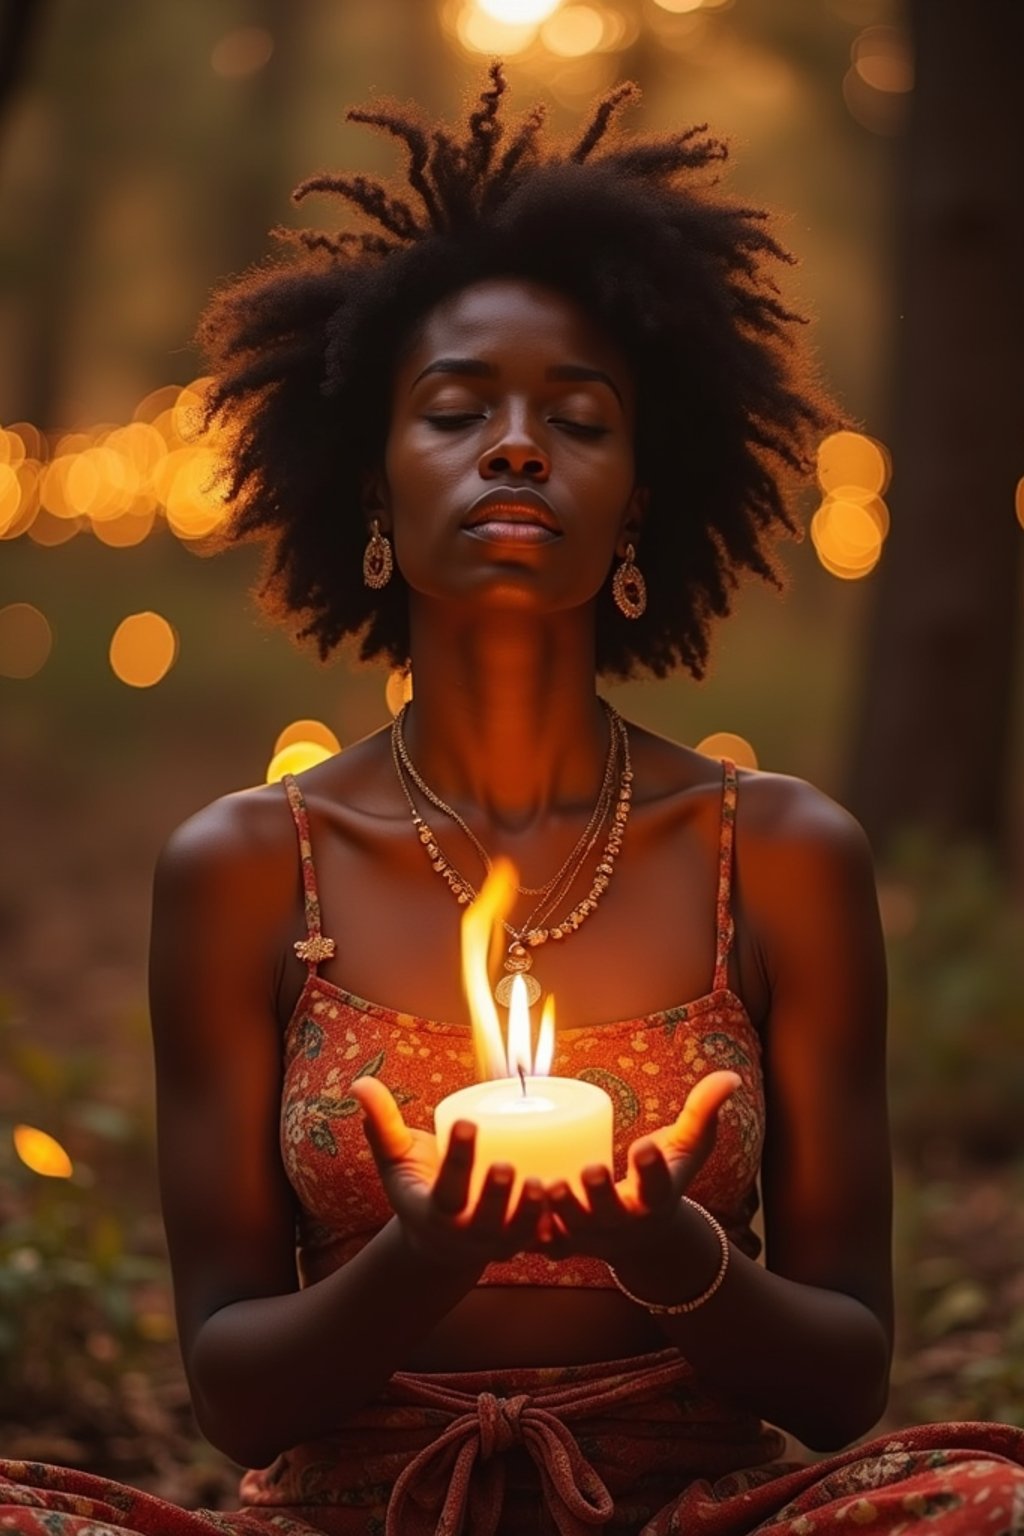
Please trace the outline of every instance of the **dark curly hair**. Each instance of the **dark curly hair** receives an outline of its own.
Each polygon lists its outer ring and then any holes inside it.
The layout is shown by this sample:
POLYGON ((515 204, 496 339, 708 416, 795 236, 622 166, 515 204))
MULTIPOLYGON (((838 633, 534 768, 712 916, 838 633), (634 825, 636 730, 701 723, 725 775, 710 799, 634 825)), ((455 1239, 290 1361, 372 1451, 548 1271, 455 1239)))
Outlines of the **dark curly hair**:
POLYGON ((409 655, 407 590, 399 572, 381 592, 363 585, 362 556, 367 536, 362 494, 365 471, 383 462, 393 371, 421 321, 445 297, 483 278, 515 275, 570 296, 622 350, 637 378, 637 477, 650 495, 638 555, 649 589, 646 614, 630 622, 615 608, 608 581, 599 601, 596 662, 601 673, 624 677, 646 670, 660 677, 681 663, 697 678, 704 676, 712 619, 726 614, 743 569, 782 587, 767 546, 784 532, 800 536, 787 502, 792 481, 809 471, 817 437, 835 416, 815 385, 770 271, 773 263, 792 261, 768 231, 764 212, 731 203, 714 189, 726 147, 700 127, 657 138, 627 140, 610 133, 616 110, 638 93, 627 83, 601 98, 577 143, 542 154, 543 107, 536 106, 517 124, 505 124, 503 68, 495 62, 461 139, 388 102, 347 115, 401 139, 408 153, 407 196, 366 177, 320 174, 300 184, 293 197, 334 193, 368 216, 357 231, 274 230, 286 249, 213 295, 197 335, 213 376, 206 421, 227 428, 229 514, 215 547, 261 538, 268 547, 258 594, 264 611, 316 645, 324 660, 345 636, 361 635, 360 656, 402 665, 409 655))

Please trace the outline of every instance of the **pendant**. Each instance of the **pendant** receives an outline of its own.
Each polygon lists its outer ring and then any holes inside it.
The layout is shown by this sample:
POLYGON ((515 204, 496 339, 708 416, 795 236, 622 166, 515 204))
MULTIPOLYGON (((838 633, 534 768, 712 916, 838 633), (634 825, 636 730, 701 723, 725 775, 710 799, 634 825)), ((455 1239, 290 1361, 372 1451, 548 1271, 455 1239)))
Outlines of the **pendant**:
POLYGON ((508 1008, 511 1001, 511 990, 515 975, 521 975, 525 985, 528 1005, 532 1006, 540 998, 542 988, 534 976, 524 971, 516 971, 511 974, 506 975, 499 980, 494 990, 495 999, 502 1006, 508 1008))

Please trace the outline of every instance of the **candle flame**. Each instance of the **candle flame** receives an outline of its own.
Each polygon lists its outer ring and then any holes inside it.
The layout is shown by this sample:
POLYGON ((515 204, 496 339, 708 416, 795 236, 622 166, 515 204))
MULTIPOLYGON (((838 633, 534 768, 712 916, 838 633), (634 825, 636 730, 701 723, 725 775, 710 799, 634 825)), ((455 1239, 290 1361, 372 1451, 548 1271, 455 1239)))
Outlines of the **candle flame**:
POLYGON ((506 1052, 488 973, 488 958, 493 930, 498 928, 511 910, 514 902, 516 879, 514 868, 508 860, 496 859, 476 899, 466 908, 462 920, 462 978, 472 1023, 478 1075, 482 1079, 509 1076, 506 1052))
POLYGON ((534 1074, 538 1076, 548 1076, 551 1072, 554 1052, 555 1006, 553 994, 548 994, 544 1001, 537 1046, 534 1062, 534 1074))
POLYGON ((13 1139, 15 1150, 20 1160, 32 1171, 41 1176, 67 1178, 72 1175, 73 1167, 71 1160, 59 1142, 47 1133, 35 1127, 19 1123, 13 1130, 13 1139))
POLYGON ((513 974, 510 994, 507 1049, 489 979, 488 958, 496 937, 501 951, 501 925, 514 905, 517 877, 515 868, 506 858, 495 861, 478 896, 465 910, 462 921, 462 978, 472 1024, 478 1076, 482 1079, 550 1075, 554 1052, 554 999, 550 994, 544 1002, 536 1053, 533 1049, 527 988, 522 974, 513 974))

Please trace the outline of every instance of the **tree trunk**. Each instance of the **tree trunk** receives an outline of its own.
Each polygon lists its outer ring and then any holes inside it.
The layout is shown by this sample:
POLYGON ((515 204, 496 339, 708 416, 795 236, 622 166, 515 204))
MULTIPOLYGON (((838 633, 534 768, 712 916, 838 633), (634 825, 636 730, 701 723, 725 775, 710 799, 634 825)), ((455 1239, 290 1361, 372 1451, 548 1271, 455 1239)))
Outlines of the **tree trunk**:
POLYGON ((892 409, 894 460, 892 530, 879 569, 860 717, 846 798, 883 855, 898 829, 917 824, 944 838, 979 839, 1005 860, 1009 816, 1013 689, 1021 606, 1021 532, 1014 515, 1014 486, 1022 470, 1022 360, 1024 356, 1024 122, 1021 111, 1019 69, 1024 50, 1024 9, 1017 0, 989 0, 975 8, 950 0, 911 0, 916 72, 900 218, 900 310, 892 409))

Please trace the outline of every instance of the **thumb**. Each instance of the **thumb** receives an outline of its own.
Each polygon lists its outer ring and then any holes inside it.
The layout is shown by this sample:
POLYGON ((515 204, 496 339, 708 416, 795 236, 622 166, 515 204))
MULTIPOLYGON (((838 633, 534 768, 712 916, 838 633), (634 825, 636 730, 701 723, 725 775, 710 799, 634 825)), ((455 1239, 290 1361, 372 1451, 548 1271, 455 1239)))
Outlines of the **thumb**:
POLYGON ((703 1151, 706 1157, 713 1145, 718 1113, 725 1102, 742 1084, 740 1076, 733 1071, 717 1070, 699 1080, 690 1091, 682 1109, 672 1128, 672 1142, 681 1151, 703 1151))
POLYGON ((355 1079, 349 1090, 364 1112, 364 1131, 377 1162, 396 1162, 406 1156, 412 1144, 412 1135, 390 1090, 376 1078, 366 1076, 355 1079))

